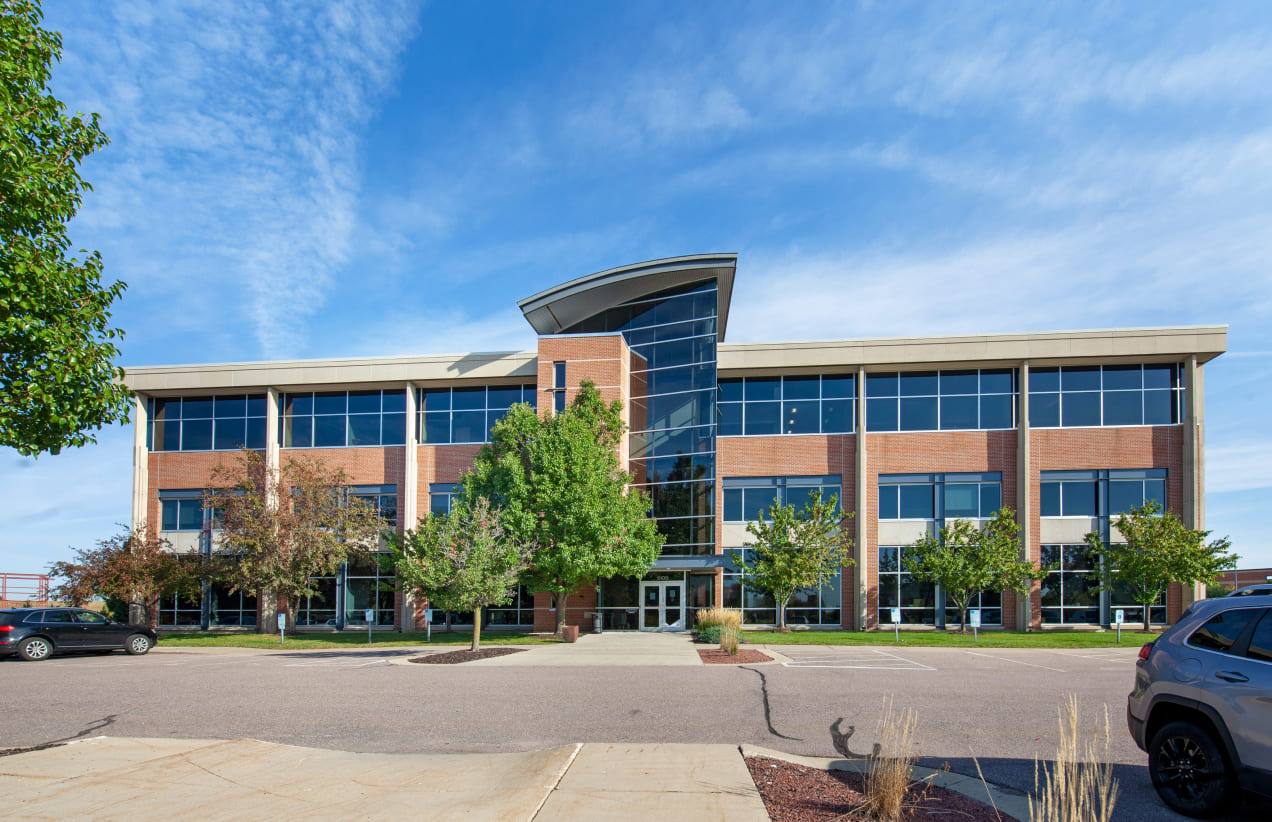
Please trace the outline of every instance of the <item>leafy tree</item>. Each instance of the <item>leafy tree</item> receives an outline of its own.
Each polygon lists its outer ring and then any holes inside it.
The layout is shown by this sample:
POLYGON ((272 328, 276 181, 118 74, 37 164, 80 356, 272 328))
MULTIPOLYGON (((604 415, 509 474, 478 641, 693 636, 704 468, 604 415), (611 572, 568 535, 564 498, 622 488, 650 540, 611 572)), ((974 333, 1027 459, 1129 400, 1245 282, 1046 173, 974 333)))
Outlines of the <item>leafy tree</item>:
POLYGON ((1019 527, 1011 508, 1000 508, 981 529, 968 520, 954 519, 941 529, 938 536, 926 535, 907 548, 905 553, 906 571, 918 579, 939 584, 947 597, 960 612, 960 632, 966 633, 968 607, 981 591, 1014 591, 1023 596, 1028 594, 1031 584, 1038 576, 1032 563, 1020 558, 1021 546, 1018 537, 1019 527))
MULTIPOLYGON (((334 575, 341 564, 351 558, 366 557, 378 549, 384 522, 374 506, 343 491, 349 480, 342 469, 329 467, 320 459, 287 459, 275 473, 270 471, 261 452, 244 449, 233 465, 218 464, 211 475, 217 487, 204 493, 204 506, 215 511, 215 550, 226 558, 225 577, 233 589, 264 597, 269 592, 286 597, 293 609, 303 597, 319 594, 311 578, 334 575)), ((275 630, 266 619, 265 631, 275 630)))
POLYGON ((533 590, 550 592, 556 597, 556 631, 559 636, 566 621, 565 597, 600 578, 644 575, 657 558, 663 539, 649 515, 650 498, 641 491, 627 488, 632 478, 621 469, 617 453, 625 430, 618 401, 607 405, 591 381, 584 381, 570 406, 558 413, 540 417, 531 407, 518 403, 493 427, 490 443, 482 448, 469 472, 462 478, 463 500, 472 509, 480 497, 490 501, 509 537, 533 549, 532 564, 523 579, 533 590))
POLYGON ((52 62, 61 58, 61 35, 41 28, 42 12, 36 0, 0 0, 0 153, 0 444, 31 456, 97 441, 91 430, 128 418, 129 393, 120 381, 124 371, 114 365, 122 332, 109 327, 110 305, 125 289, 125 283, 102 284, 102 258, 95 250, 82 259, 67 256, 70 245, 67 228, 89 187, 76 170, 84 158, 109 142, 95 114, 67 116, 64 105, 48 91, 52 62))
POLYGON ((151 607, 160 597, 175 594, 192 597, 200 596, 202 579, 214 573, 207 558, 199 554, 183 555, 174 553, 171 545, 146 525, 135 532, 125 527, 120 533, 98 543, 94 549, 75 549, 75 560, 56 562, 50 565, 49 574, 62 582, 49 593, 55 599, 79 605, 95 597, 118 600, 140 609, 144 621, 150 622, 154 616, 151 607))
POLYGON ((749 558, 738 552, 730 552, 731 561, 739 567, 745 584, 771 594, 777 605, 779 630, 786 630, 786 610, 790 600, 799 589, 824 586, 842 567, 855 564, 850 555, 852 543, 841 527, 843 517, 839 509, 837 494, 824 501, 819 490, 799 511, 794 505, 773 502, 766 514, 747 524, 747 531, 756 540, 745 544, 750 550, 749 558))
POLYGON ((397 574, 403 584, 415 588, 427 598, 431 606, 458 612, 472 611, 474 622, 471 650, 479 651, 482 607, 509 603, 513 596, 520 576, 527 567, 531 553, 529 546, 509 537, 486 499, 480 497, 472 508, 462 503, 445 515, 426 517, 417 528, 392 539, 397 555, 397 574))
POLYGON ((1118 516, 1111 523, 1121 534, 1125 542, 1105 545, 1097 533, 1087 533, 1086 540, 1093 554, 1102 554, 1101 589, 1110 590, 1119 583, 1143 610, 1143 632, 1150 631, 1150 609, 1166 592, 1171 583, 1190 585, 1200 581, 1212 582, 1220 572, 1235 567, 1238 556, 1227 553, 1231 543, 1225 537, 1206 544, 1210 532, 1190 529, 1172 513, 1164 510, 1158 502, 1150 499, 1140 506, 1118 516))

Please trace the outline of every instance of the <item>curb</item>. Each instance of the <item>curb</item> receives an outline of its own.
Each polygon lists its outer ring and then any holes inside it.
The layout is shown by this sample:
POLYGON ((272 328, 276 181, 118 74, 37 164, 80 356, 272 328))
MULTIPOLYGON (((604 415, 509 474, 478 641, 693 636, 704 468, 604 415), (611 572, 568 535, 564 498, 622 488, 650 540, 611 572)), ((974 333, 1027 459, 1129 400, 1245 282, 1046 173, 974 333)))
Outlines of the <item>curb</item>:
MULTIPOLYGON (((914 770, 915 779, 928 780, 931 784, 960 794, 994 808, 1023 822, 1030 819, 1029 798, 1024 795, 971 776, 915 765, 914 770)), ((743 743, 738 747, 743 757, 760 756, 827 771, 848 771, 861 773, 865 771, 866 759, 855 760, 801 756, 743 743)))

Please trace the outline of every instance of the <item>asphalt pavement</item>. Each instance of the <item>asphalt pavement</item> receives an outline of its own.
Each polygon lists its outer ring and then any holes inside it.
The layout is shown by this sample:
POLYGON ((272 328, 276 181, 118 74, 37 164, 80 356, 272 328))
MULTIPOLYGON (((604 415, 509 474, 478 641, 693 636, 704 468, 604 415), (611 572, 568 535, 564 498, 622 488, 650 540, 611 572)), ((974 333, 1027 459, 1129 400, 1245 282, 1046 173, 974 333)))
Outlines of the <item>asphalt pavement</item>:
MULTIPOLYGON (((1086 650, 775 646, 781 662, 747 666, 553 666, 549 665, 445 666, 408 664, 407 658, 429 652, 418 648, 322 651, 166 651, 139 657, 58 657, 42 663, 0 662, 0 676, 10 693, 38 695, 39 709, 7 712, 0 719, 0 747, 28 746, 55 740, 99 735, 160 738, 255 739, 284 744, 365 753, 525 752, 582 742, 752 745, 813 757, 835 756, 828 727, 839 717, 857 729, 850 744, 856 750, 869 750, 883 699, 917 711, 922 725, 924 764, 975 774, 974 756, 990 781, 1025 793, 1033 787, 1035 760, 1053 756, 1057 743, 1058 711, 1066 694, 1078 695, 1085 728, 1094 730, 1107 711, 1110 725, 1109 756, 1123 788, 1116 820, 1182 820, 1164 809, 1149 786, 1143 757, 1125 730, 1124 710, 1138 648, 1086 650)), ((1256 807, 1233 819, 1267 819, 1269 809, 1256 807)))

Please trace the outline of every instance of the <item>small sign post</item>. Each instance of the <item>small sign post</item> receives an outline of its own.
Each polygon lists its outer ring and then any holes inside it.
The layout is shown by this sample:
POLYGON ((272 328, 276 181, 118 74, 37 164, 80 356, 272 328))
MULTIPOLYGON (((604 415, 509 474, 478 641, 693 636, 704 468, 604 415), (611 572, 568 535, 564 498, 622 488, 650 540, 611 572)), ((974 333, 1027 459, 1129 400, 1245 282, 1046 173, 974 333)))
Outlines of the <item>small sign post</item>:
POLYGON ((974 632, 974 642, 978 645, 978 630, 981 624, 981 613, 980 609, 969 609, 969 620, 974 632))
POLYGON ((901 609, 898 607, 891 607, 890 612, 891 620, 894 625, 895 640, 899 645, 899 625, 901 618, 901 609))
POLYGON ((365 620, 367 625, 368 637, 368 645, 372 644, 372 627, 375 621, 376 614, 374 609, 368 607, 365 611, 365 620))
POLYGON ((1117 642, 1120 644, 1122 626, 1124 621, 1124 609, 1114 609, 1114 619, 1117 629, 1117 642))
POLYGON ((426 642, 431 642, 431 626, 433 609, 425 609, 426 635, 426 642))
POLYGON ((285 640, 285 634, 287 619, 286 614, 281 612, 277 614, 277 623, 280 633, 280 645, 284 644, 285 640))

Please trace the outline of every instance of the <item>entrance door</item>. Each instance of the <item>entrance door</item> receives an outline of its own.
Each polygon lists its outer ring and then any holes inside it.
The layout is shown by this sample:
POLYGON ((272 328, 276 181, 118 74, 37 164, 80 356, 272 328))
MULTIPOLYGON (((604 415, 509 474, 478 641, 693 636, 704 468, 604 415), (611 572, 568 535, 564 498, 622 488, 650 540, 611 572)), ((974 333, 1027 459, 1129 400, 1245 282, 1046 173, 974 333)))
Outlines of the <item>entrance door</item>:
POLYGON ((640 630, 655 631, 682 631, 685 625, 684 590, 685 583, 681 581, 642 581, 640 585, 641 599, 640 630))

